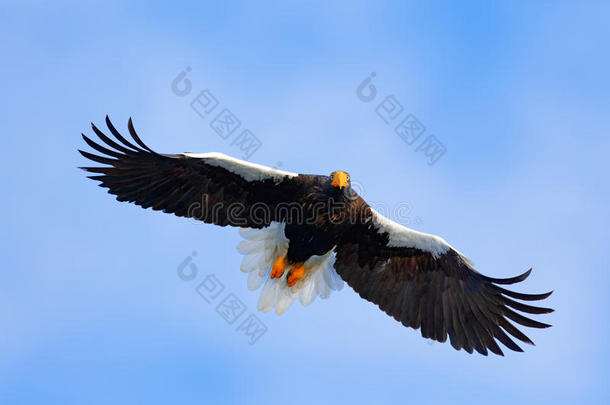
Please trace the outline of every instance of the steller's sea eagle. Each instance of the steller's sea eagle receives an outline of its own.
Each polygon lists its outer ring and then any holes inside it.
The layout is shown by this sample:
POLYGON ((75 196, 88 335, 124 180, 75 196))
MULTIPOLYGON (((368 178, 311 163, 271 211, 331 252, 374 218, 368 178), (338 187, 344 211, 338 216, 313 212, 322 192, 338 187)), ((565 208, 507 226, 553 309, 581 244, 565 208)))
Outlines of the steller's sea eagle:
POLYGON ((492 278, 477 272, 470 261, 440 237, 415 231, 389 220, 374 210, 352 189, 348 172, 336 171, 328 176, 299 174, 275 169, 233 158, 220 153, 158 154, 144 144, 135 132, 131 119, 128 124, 131 141, 122 136, 106 116, 106 124, 114 139, 104 134, 92 123, 92 129, 105 146, 83 135, 85 142, 100 154, 78 151, 86 158, 103 165, 83 168, 121 201, 132 202, 143 207, 222 226, 237 226, 245 239, 237 248, 245 256, 240 269, 249 273, 248 287, 253 290, 263 286, 258 306, 263 312, 274 308, 281 315, 298 297, 304 306, 311 303, 316 296, 328 297, 331 291, 340 289, 344 281, 359 294, 405 326, 420 329, 423 337, 445 342, 448 335, 453 348, 487 355, 488 350, 499 355, 504 355, 496 340, 511 350, 523 351, 509 335, 523 342, 533 344, 531 340, 509 321, 533 328, 545 328, 551 326, 523 316, 514 310, 531 314, 550 313, 552 309, 528 305, 518 301, 535 301, 547 298, 552 292, 541 294, 522 294, 500 286, 521 282, 529 276, 531 269, 518 276, 509 278, 492 278))

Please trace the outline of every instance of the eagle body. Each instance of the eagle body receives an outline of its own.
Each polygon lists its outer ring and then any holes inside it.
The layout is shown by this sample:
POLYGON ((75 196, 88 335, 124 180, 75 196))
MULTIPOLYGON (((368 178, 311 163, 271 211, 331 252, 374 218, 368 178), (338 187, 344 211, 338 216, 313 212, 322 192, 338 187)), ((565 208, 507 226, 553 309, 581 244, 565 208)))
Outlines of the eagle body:
POLYGON ((265 312, 275 308, 275 313, 282 314, 297 300, 308 306, 317 296, 328 298, 332 291, 339 291, 345 282, 363 298, 373 303, 404 326, 420 330, 423 337, 450 343, 457 350, 504 355, 499 343, 514 351, 523 351, 514 340, 534 344, 515 324, 535 328, 545 328, 551 326, 521 314, 546 314, 553 310, 524 303, 546 299, 552 293, 526 294, 507 289, 502 286, 521 282, 529 276, 531 269, 518 276, 507 278, 495 278, 483 275, 473 268, 473 263, 440 237, 412 230, 386 218, 372 208, 352 189, 348 174, 342 171, 333 172, 329 176, 300 174, 271 168, 237 159, 218 153, 159 154, 144 144, 137 134, 130 119, 127 126, 132 140, 121 135, 106 116, 106 124, 113 137, 108 136, 92 124, 92 129, 101 142, 95 142, 83 134, 83 139, 96 153, 79 151, 84 157, 100 165, 83 167, 97 181, 120 201, 131 202, 143 207, 216 225, 238 227, 243 240, 236 249, 244 256, 240 269, 248 275, 248 289, 261 291, 257 308, 265 312))
POLYGON ((310 180, 311 191, 304 195, 300 201, 302 209, 284 218, 286 224, 285 235, 289 241, 287 257, 289 261, 295 263, 305 261, 314 255, 323 255, 329 252, 338 244, 349 225, 349 216, 359 207, 347 194, 349 190, 339 190, 331 186, 327 176, 305 176, 314 178, 310 180), (301 212, 305 215, 301 216, 295 214, 301 212))

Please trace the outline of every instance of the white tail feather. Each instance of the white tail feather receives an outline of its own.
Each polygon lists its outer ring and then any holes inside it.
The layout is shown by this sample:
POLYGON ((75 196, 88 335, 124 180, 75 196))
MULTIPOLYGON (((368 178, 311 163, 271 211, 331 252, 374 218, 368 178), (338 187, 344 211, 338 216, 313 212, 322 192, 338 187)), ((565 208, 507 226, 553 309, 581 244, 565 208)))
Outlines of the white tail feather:
POLYGON ((265 313, 275 307, 275 312, 279 315, 285 312, 298 297, 304 306, 311 304, 318 295, 322 298, 328 298, 332 290, 342 290, 343 282, 334 269, 334 254, 332 250, 323 256, 313 256, 305 262, 305 276, 292 287, 287 287, 286 278, 289 271, 288 268, 280 278, 271 279, 270 274, 273 263, 278 257, 286 255, 289 242, 284 233, 285 223, 272 222, 267 228, 259 229, 242 228, 239 232, 245 240, 238 245, 237 250, 244 255, 240 270, 248 273, 248 286, 249 290, 255 290, 263 286, 257 308, 265 313))

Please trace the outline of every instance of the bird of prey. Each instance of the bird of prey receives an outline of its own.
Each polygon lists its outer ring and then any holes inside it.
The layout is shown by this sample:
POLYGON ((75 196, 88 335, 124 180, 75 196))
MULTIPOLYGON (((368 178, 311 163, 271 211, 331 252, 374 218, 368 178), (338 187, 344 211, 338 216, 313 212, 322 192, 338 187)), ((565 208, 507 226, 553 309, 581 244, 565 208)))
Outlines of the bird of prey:
POLYGON ((204 153, 160 154, 147 147, 137 135, 130 118, 128 124, 131 140, 121 135, 106 116, 106 124, 113 138, 105 134, 92 123, 92 129, 101 142, 95 142, 83 134, 84 141, 99 154, 78 150, 84 157, 101 165, 82 167, 119 201, 132 202, 140 206, 217 225, 239 227, 244 240, 237 248, 244 255, 241 270, 249 273, 248 287, 253 290, 263 286, 258 305, 261 311, 273 309, 280 315, 298 298, 306 306, 317 296, 328 297, 331 291, 341 289, 344 281, 360 295, 405 326, 421 330, 422 337, 444 342, 448 339, 455 349, 487 355, 488 351, 503 356, 499 343, 514 351, 523 351, 513 339, 533 344, 513 323, 538 329, 551 326, 529 318, 515 311, 531 314, 550 313, 552 309, 529 305, 522 302, 546 299, 552 292, 541 294, 525 294, 501 287, 526 280, 532 269, 512 278, 491 278, 476 271, 469 260, 440 237, 415 231, 390 220, 374 210, 352 189, 349 174, 343 170, 326 175, 299 174, 275 169, 233 158, 220 153, 204 153))

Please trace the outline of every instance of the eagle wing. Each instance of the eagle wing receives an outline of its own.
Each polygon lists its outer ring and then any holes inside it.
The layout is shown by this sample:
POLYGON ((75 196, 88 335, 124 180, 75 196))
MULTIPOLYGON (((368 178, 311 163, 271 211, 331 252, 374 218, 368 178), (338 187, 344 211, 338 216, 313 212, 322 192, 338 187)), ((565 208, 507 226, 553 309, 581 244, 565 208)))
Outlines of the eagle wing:
POLYGON ((496 341, 515 351, 523 351, 506 333, 523 342, 534 343, 508 320, 527 327, 544 328, 551 326, 520 315, 515 310, 531 314, 550 313, 552 309, 532 306, 514 300, 532 301, 545 299, 553 292, 538 294, 524 294, 508 290, 499 286, 520 282, 527 278, 532 269, 516 277, 502 279, 487 277, 473 269, 470 261, 439 237, 411 230, 382 216, 361 200, 364 213, 346 234, 336 248, 336 260, 334 266, 338 274, 363 298, 376 304, 382 310, 407 327, 420 328, 423 337, 445 342, 449 336, 451 344, 456 350, 464 349, 470 354, 475 350, 484 355, 490 351, 499 355, 504 355, 496 341))
POLYGON ((144 144, 138 136, 130 119, 127 125, 132 141, 120 135, 106 115, 106 124, 114 139, 104 134, 92 123, 92 129, 104 145, 98 144, 83 134, 84 141, 101 155, 78 150, 84 157, 106 166, 98 167, 82 167, 86 171, 94 173, 90 178, 101 182, 100 186, 104 187, 120 201, 132 202, 145 208, 150 208, 183 217, 190 217, 223 226, 228 225, 255 228, 262 228, 279 219, 277 207, 303 188, 304 176, 247 162, 218 153, 196 154, 189 153, 177 154, 158 154, 144 144))

